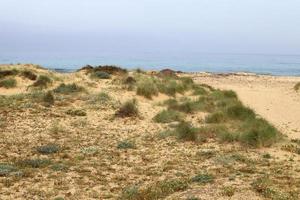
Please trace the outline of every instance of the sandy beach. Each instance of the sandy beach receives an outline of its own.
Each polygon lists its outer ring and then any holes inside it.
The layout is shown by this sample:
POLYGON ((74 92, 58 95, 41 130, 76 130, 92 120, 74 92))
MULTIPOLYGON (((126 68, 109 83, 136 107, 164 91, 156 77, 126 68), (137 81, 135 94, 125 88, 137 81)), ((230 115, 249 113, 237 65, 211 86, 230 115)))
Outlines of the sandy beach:
POLYGON ((60 73, 48 70, 35 65, 23 65, 1 65, 0 96, 0 199, 75 199, 106 199, 137 200, 167 199, 172 200, 183 199, 233 200, 280 199, 299 199, 300 191, 299 155, 300 151, 300 92, 294 91, 294 85, 300 81, 300 77, 285 77, 239 73, 235 74, 179 73, 167 69, 159 72, 150 72, 139 70, 128 71, 114 66, 86 67, 79 71, 71 73, 60 73))

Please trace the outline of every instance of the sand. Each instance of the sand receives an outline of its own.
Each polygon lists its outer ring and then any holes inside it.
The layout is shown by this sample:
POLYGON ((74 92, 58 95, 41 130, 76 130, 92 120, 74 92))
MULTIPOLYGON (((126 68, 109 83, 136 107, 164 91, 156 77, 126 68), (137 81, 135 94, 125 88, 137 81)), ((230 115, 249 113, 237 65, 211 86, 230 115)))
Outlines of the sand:
MULTIPOLYGON (((161 94, 156 97, 149 99, 136 95, 135 91, 128 91, 120 81, 120 77, 115 76, 108 80, 93 80, 83 72, 64 74, 55 73, 29 65, 19 66, 4 66, 9 69, 14 68, 29 69, 40 75, 49 75, 54 81, 48 89, 53 89, 61 83, 75 83, 86 88, 88 92, 70 95, 63 95, 55 94, 56 100, 55 105, 48 107, 32 99, 21 101, 8 107, 0 106, 0 163, 16 164, 25 159, 49 159, 52 163, 46 166, 35 168, 29 167, 21 168, 21 175, 0 176, 0 199, 54 199, 59 196, 68 199, 117 199, 122 195, 124 190, 137 185, 143 188, 152 186, 159 182, 174 180, 189 180, 197 174, 202 173, 209 173, 215 177, 213 183, 205 184, 191 183, 184 191, 174 191, 165 199, 174 200, 180 199, 185 200, 192 196, 201 199, 232 199, 236 200, 245 199, 265 199, 262 194, 253 189, 252 183, 259 177, 268 174, 273 181, 272 186, 281 191, 300 195, 300 183, 299 154, 282 149, 282 145, 291 144, 290 138, 300 138, 300 94, 293 90, 293 86, 300 81, 300 77, 279 77, 248 74, 224 75, 216 75, 204 73, 190 74, 179 74, 183 76, 191 76, 196 83, 204 83, 220 89, 230 89, 236 91, 240 100, 280 129, 288 138, 281 141, 268 148, 246 148, 236 142, 221 143, 215 139, 210 139, 205 143, 185 142, 180 141, 175 137, 161 137, 160 133, 170 128, 168 124, 161 124, 153 122, 153 117, 165 108, 160 103, 171 97, 161 94), (114 114, 121 104, 134 97, 138 100, 139 118, 115 118, 114 114), (37 151, 37 147, 54 142, 61 147, 61 151, 53 154, 42 155, 37 151), (105 92, 112 98, 105 103, 89 103, 99 92, 105 92), (87 116, 69 116, 66 111, 77 108, 85 110, 87 116), (124 141, 132 141, 136 147, 132 149, 119 149, 118 145, 124 141), (232 197, 225 193, 227 188, 234 188, 234 193, 232 197), (66 169, 56 169, 63 165, 66 169), (270 155, 265 158, 266 152, 270 155)), ((11 89, 0 88, 0 94, 7 96, 30 92, 27 88, 34 82, 17 76, 18 84, 17 88, 11 89)), ((197 126, 203 125, 205 116, 209 113, 201 112, 186 115, 186 120, 197 126)), ((177 97, 187 96, 193 98, 191 91, 177 97)))
POLYGON ((206 74, 201 74, 193 75, 194 79, 197 83, 205 83, 217 88, 224 89, 228 89, 236 91, 240 99, 243 103, 256 111, 261 116, 269 121, 290 138, 296 138, 300 139, 300 91, 296 92, 293 87, 296 83, 300 82, 300 77, 284 76, 257 75, 253 74, 236 74, 226 75, 206 74))

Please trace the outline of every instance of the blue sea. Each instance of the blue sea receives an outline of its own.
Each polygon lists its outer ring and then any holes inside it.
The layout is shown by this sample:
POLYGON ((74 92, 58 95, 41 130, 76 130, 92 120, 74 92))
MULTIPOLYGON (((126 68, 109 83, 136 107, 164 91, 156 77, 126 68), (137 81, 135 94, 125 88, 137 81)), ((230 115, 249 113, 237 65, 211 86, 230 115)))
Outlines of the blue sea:
POLYGON ((300 55, 274 55, 252 54, 211 54, 205 53, 173 54, 166 53, 162 54, 158 53, 137 53, 133 54, 127 53, 108 53, 90 54, 86 53, 82 54, 78 53, 74 54, 70 53, 65 54, 54 53, 56 54, 38 53, 40 54, 2 55, 0 53, 0 64, 21 63, 31 63, 38 64, 50 69, 65 71, 71 71, 76 70, 88 64, 91 65, 117 65, 129 69, 141 68, 147 70, 157 70, 167 68, 188 72, 214 72, 218 73, 241 72, 251 72, 260 74, 287 75, 300 76, 300 55))

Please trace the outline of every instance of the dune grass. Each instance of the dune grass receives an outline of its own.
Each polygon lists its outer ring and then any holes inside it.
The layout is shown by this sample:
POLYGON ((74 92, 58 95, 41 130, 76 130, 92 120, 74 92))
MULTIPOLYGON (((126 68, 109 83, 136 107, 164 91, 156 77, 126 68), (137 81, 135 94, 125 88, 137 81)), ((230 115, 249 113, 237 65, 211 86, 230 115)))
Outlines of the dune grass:
POLYGON ((137 83, 137 92, 136 90, 137 95, 143 96, 149 99, 152 99, 153 96, 157 96, 158 94, 158 90, 157 86, 154 81, 154 80, 150 78, 145 78, 147 79, 141 80, 137 83))
POLYGON ((0 83, 0 87, 7 88, 5 89, 13 88, 17 86, 17 82, 16 79, 12 78, 8 78, 8 79, 1 80, 0 83))
POLYGON ((137 117, 139 113, 138 109, 137 102, 134 98, 133 100, 126 101, 117 111, 115 114, 115 116, 123 118, 128 117, 137 117))
POLYGON ((70 94, 77 93, 85 91, 83 87, 79 86, 76 84, 75 83, 69 84, 68 84, 63 83, 58 86, 58 87, 53 90, 54 93, 66 94, 70 94))
POLYGON ((300 82, 296 84, 295 83, 294 90, 298 92, 300 88, 300 82))
POLYGON ((175 121, 181 121, 183 119, 183 115, 180 113, 176 111, 172 110, 164 110, 160 112, 152 119, 156 122, 159 123, 169 123, 175 121))
POLYGON ((41 89, 46 88, 53 82, 51 78, 45 75, 40 75, 36 81, 34 82, 32 86, 34 87, 43 88, 41 89))

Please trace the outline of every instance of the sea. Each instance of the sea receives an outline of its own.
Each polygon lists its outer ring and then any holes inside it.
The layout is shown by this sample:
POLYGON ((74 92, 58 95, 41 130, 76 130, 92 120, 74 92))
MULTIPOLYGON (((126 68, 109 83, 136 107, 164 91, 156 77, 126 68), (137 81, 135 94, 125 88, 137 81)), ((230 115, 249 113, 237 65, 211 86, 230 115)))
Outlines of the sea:
POLYGON ((29 63, 37 64, 50 69, 65 72, 74 71, 88 64, 93 66, 104 65, 115 65, 129 69, 159 70, 167 68, 187 72, 203 72, 224 73, 245 72, 261 74, 267 74, 281 76, 300 76, 300 55, 279 55, 257 54, 234 54, 212 53, 190 53, 186 54, 180 53, 177 54, 173 53, 131 53, 109 53, 94 53, 90 54, 86 53, 81 54, 79 53, 59 53, 15 54, 0 54, 0 64, 6 64, 29 63))

